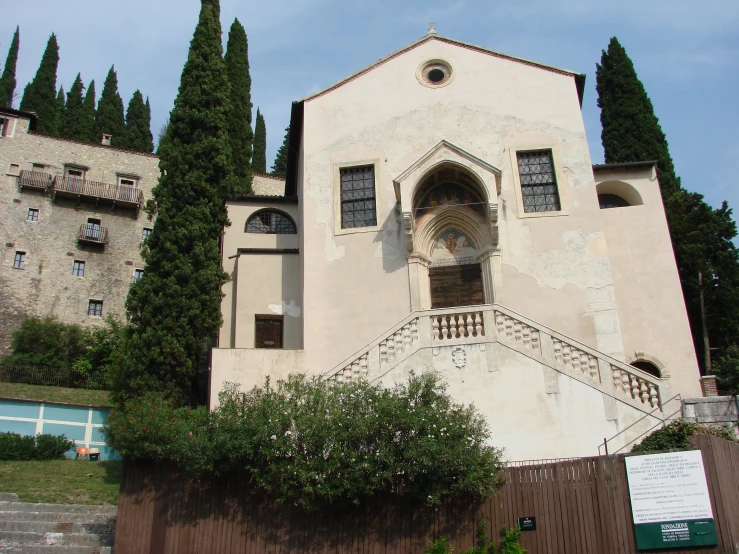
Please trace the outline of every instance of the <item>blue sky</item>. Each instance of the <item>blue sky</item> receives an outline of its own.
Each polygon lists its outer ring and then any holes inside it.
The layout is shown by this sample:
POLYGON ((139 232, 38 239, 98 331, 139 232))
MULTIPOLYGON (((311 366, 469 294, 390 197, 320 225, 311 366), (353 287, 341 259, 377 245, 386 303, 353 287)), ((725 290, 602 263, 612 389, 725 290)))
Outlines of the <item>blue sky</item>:
MULTIPOLYGON (((410 0, 400 1, 378 0, 221 0, 224 40, 234 16, 247 28, 252 81, 252 100, 264 114, 267 126, 269 166, 281 142, 289 119, 290 102, 329 85, 424 35, 431 19, 440 34, 510 54, 588 74, 583 113, 594 164, 603 161, 595 88, 595 65, 611 36, 617 36, 628 52, 654 104, 684 186, 702 194, 715 206, 725 199, 739 208, 739 179, 735 164, 739 155, 739 97, 739 2, 735 0, 540 0, 410 0)), ((119 89, 126 104, 137 87, 151 99, 153 114, 152 130, 156 135, 171 109, 199 9, 198 0, 64 0, 5 0, 0 25, 0 63, 4 62, 15 25, 21 26, 21 45, 17 77, 19 95, 36 70, 49 35, 56 32, 60 46, 58 82, 68 89, 79 71, 86 83, 95 78, 99 96, 107 70, 114 63, 119 76, 119 89)))

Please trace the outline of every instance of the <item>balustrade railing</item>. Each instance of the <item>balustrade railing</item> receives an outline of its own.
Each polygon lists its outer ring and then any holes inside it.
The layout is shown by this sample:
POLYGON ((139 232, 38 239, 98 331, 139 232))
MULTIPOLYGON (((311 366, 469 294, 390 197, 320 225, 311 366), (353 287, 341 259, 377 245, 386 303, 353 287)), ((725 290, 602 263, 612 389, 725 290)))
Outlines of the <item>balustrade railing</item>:
POLYGON ((143 192, 135 187, 124 185, 117 185, 86 180, 71 176, 58 176, 54 178, 52 190, 56 193, 69 194, 109 200, 140 206, 143 202, 143 192))
POLYGON ((52 183, 52 175, 44 172, 40 172, 25 170, 19 172, 18 181, 18 185, 21 187, 25 187, 43 190, 46 191, 52 183))
POLYGON ((78 240, 80 241, 101 244, 106 244, 108 241, 108 228, 105 227, 95 226, 88 224, 82 224, 79 231, 78 240))
POLYGON ((594 355, 584 351, 562 340, 552 337, 555 361, 597 382, 601 382, 598 362, 598 358, 594 355))
POLYGON ((481 310, 476 312, 448 313, 443 313, 439 315, 430 315, 432 340, 434 342, 463 338, 480 337, 484 336, 484 324, 481 310))
POLYGON ((540 352, 540 338, 539 331, 535 328, 528 325, 498 310, 494 311, 497 332, 499 337, 503 337, 514 342, 519 343, 525 348, 536 352, 540 352))

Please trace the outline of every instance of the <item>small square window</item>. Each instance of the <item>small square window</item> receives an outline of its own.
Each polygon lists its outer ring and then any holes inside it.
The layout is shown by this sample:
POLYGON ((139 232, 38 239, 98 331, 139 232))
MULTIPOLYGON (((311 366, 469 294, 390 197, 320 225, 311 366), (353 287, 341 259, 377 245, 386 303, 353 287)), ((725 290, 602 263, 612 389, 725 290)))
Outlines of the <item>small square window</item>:
POLYGON ((45 164, 36 163, 32 163, 32 171, 37 172, 44 172, 46 168, 45 164))
POLYGON ((13 130, 13 124, 14 120, 10 118, 6 117, 0 117, 0 137, 5 137, 12 136, 13 130))
POLYGON ((142 237, 141 239, 143 243, 150 235, 152 231, 152 229, 150 228, 143 228, 142 233, 142 237))
POLYGON ((15 255, 14 260, 13 268, 18 269, 24 269, 26 254, 26 252, 16 251, 15 255))
POLYGON ((537 151, 517 152, 517 157, 522 200, 525 213, 539 212, 560 211, 561 207, 552 153, 551 149, 537 151))
POLYGON ((89 300, 88 311, 88 316, 102 317, 103 301, 97 300, 89 300))
POLYGON ((377 223, 375 187, 375 174, 373 165, 340 168, 341 219, 341 228, 347 228, 374 227, 377 223))
POLYGON ((28 211, 27 216, 27 220, 35 222, 38 221, 39 217, 39 209, 31 208, 29 208, 28 211))
POLYGON ((20 164, 11 163, 10 162, 8 171, 8 175, 15 176, 19 176, 20 174, 20 164))
POLYGON ((85 269, 85 262, 83 261, 75 260, 73 264, 73 275, 76 276, 80 277, 84 277, 85 269))
POLYGON ((134 272, 134 282, 135 282, 139 280, 143 277, 144 271, 143 269, 135 269, 134 272))

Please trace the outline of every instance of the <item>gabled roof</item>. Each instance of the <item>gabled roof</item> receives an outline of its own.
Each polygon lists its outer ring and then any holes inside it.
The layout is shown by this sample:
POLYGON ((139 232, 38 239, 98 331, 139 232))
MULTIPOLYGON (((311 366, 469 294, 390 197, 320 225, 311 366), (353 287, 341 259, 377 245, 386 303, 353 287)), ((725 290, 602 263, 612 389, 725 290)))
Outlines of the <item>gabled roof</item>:
POLYGON ((430 33, 353 74, 322 90, 303 98, 300 102, 306 102, 326 94, 354 80, 381 65, 427 42, 435 40, 499 58, 534 67, 559 74, 574 77, 581 105, 582 103, 585 79, 585 75, 568 70, 501 53, 493 50, 454 39, 430 33))

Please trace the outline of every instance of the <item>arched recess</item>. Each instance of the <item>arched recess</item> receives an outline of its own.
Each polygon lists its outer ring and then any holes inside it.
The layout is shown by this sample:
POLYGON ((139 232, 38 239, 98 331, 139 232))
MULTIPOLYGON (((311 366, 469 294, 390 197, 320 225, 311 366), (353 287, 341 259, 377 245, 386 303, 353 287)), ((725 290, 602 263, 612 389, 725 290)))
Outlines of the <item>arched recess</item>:
POLYGON ((252 214, 246 221, 245 228, 245 233, 268 234, 297 234, 297 229, 294 221, 288 214, 282 211, 271 208, 262 209, 252 214))
POLYGON ((634 206, 643 205, 643 201, 641 196, 637 190, 631 185, 623 181, 605 181, 597 184, 596 189, 598 197, 611 195, 616 196, 624 200, 628 206, 634 206))
POLYGON ((660 360, 655 357, 638 350, 632 355, 627 357, 627 362, 631 365, 656 377, 665 379, 670 377, 665 366, 660 360))

